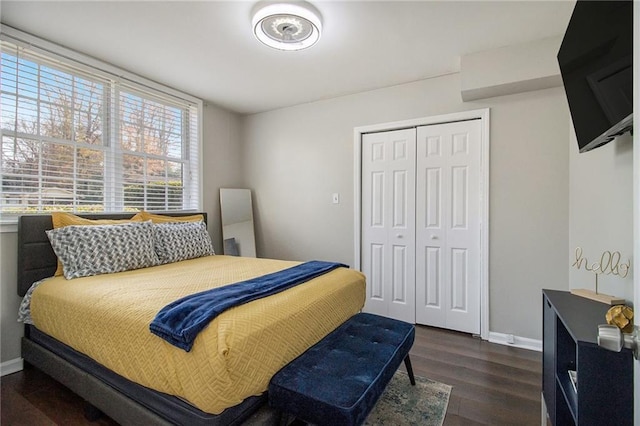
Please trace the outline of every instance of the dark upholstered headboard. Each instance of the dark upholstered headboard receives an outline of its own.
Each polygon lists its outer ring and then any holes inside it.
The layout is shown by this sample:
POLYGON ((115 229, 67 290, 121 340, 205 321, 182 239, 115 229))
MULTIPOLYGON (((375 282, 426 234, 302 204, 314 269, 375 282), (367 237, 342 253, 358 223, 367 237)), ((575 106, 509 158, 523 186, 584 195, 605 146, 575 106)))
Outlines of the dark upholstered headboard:
MULTIPOLYGON (((25 215, 18 218, 18 264, 17 291, 18 295, 23 296, 34 282, 54 275, 57 265, 57 259, 51 246, 45 231, 53 228, 51 215, 25 215)), ((116 213, 108 214, 102 213, 100 214, 77 214, 81 217, 92 219, 127 219, 132 217, 134 213, 116 213)), ((207 214, 203 212, 167 212, 162 214, 173 216, 181 216, 197 214, 203 214, 206 222, 207 214)))

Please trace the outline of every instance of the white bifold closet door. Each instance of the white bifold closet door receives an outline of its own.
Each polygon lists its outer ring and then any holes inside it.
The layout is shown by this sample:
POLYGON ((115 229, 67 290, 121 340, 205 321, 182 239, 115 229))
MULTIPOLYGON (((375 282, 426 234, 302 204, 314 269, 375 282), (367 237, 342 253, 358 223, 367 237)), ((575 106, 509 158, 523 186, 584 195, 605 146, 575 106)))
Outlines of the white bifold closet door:
POLYGON ((480 333, 480 153, 481 120, 469 120, 393 131, 365 134, 362 140, 362 214, 361 267, 367 278, 366 311, 410 322, 452 329, 476 334, 480 333))
POLYGON ((367 278, 367 294, 365 311, 409 322, 415 324, 415 178, 416 128, 411 129, 367 134, 363 136, 362 147, 362 243, 361 248, 362 270, 367 278))
POLYGON ((481 124, 480 120, 465 121, 417 127, 416 238, 416 323, 424 324, 478 334, 480 330, 480 151, 481 124))

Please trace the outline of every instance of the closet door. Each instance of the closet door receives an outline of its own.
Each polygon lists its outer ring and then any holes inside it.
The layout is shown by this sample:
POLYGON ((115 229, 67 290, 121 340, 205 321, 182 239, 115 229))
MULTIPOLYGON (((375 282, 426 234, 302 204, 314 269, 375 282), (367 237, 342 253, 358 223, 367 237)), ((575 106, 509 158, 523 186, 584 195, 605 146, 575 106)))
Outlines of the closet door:
POLYGON ((365 311, 410 322, 415 324, 415 165, 416 129, 411 129, 367 134, 363 136, 362 155, 362 270, 367 278, 367 291, 365 311))
POLYGON ((476 334, 480 333, 480 150, 481 125, 480 119, 417 127, 416 237, 416 323, 447 328, 476 334))

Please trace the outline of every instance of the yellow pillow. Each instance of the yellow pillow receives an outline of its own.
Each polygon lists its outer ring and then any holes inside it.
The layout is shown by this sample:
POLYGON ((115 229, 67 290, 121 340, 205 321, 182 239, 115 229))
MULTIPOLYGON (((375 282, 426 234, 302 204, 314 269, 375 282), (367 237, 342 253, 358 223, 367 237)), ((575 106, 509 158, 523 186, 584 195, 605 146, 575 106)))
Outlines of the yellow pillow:
MULTIPOLYGON (((137 213, 129 219, 86 219, 70 213, 62 212, 52 212, 52 220, 54 229, 72 225, 85 225, 89 226, 94 225, 100 225, 119 224, 133 222, 140 222, 144 221, 141 213, 137 213)), ((57 268, 54 275, 56 276, 63 275, 63 266, 58 258, 57 268)))
POLYGON ((173 216, 157 214, 153 214, 146 211, 142 211, 137 214, 141 217, 144 222, 150 220, 154 223, 160 223, 183 222, 195 222, 204 221, 204 216, 201 214, 192 215, 188 216, 173 216))

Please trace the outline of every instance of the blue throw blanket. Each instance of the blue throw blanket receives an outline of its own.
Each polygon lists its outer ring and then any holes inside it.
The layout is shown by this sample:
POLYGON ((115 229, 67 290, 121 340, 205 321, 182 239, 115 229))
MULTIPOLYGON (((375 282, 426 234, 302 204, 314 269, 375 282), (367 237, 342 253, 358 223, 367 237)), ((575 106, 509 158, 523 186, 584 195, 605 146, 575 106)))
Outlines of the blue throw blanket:
POLYGON ((150 325, 150 331, 172 344, 189 352, 198 333, 204 329, 213 319, 228 309, 257 299, 275 294, 305 282, 339 267, 349 267, 343 264, 319 261, 310 261, 284 270, 225 286, 190 295, 171 303, 160 310, 150 325))

